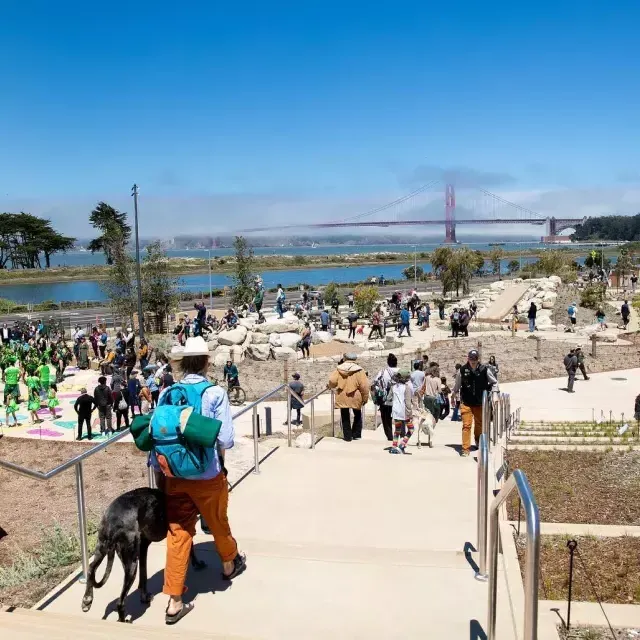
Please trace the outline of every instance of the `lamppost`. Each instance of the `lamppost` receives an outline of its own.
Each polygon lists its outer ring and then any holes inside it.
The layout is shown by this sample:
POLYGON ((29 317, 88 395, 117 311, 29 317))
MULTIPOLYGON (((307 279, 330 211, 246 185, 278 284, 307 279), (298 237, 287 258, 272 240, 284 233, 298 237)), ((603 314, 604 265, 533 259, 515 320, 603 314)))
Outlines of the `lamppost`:
POLYGON ((138 210, 138 187, 135 183, 132 188, 132 195, 134 199, 135 232, 136 260, 137 295, 139 335, 141 339, 144 338, 144 323, 142 303, 141 274, 140 252, 139 239, 138 210))

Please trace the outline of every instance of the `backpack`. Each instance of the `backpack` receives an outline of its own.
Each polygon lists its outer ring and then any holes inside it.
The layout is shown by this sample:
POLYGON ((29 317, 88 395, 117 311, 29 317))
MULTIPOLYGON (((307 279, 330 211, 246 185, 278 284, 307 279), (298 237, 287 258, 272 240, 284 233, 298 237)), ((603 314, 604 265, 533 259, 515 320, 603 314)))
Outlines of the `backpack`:
MULTIPOLYGON (((202 398, 204 392, 214 385, 206 381, 194 384, 174 384, 162 395, 156 408, 148 423, 148 434, 146 446, 150 447, 163 473, 168 477, 193 478, 203 474, 218 454, 215 444, 222 425, 221 421, 201 416, 202 398)), ((141 448, 141 444, 136 438, 136 445, 141 448)), ((146 430, 141 435, 145 438, 146 430)))
POLYGON ((393 401, 393 386, 391 381, 387 382, 384 380, 384 372, 374 380, 371 386, 373 401, 377 406, 387 405, 391 405, 393 401))

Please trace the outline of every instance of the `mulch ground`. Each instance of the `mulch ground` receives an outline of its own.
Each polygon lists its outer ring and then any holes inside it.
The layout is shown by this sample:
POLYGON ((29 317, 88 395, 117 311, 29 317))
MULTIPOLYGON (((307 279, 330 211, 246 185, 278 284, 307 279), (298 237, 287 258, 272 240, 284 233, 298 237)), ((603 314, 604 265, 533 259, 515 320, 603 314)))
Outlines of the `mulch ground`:
MULTIPOLYGON (((510 470, 518 468, 524 471, 531 485, 541 513, 542 522, 588 523, 610 525, 640 525, 640 452, 534 451, 508 451, 508 461, 510 470)), ((517 499, 509 502, 508 509, 510 519, 518 519, 518 506, 517 499)))
MULTIPOLYGON (((574 559, 573 600, 580 601, 597 602, 598 597, 602 602, 622 604, 640 604, 640 539, 631 537, 609 538, 600 538, 585 536, 575 538, 578 544, 574 559)), ((541 542, 541 568, 539 585, 539 598, 547 600, 566 600, 568 596, 569 574, 569 553, 567 547, 568 536, 543 536, 541 542)), ((523 570, 526 538, 522 536, 516 540, 521 569, 523 570)))
MULTIPOLYGON (((0 469, 0 527, 8 534, 0 540, 0 566, 11 566, 18 551, 28 552, 37 548, 42 540, 43 532, 55 524, 70 532, 77 532, 77 513, 74 469, 68 470, 48 482, 34 480, 0 469)), ((131 489, 146 485, 146 455, 137 450, 133 444, 119 443, 98 453, 83 463, 87 519, 98 524, 105 509, 115 497, 131 489)), ((0 438, 0 458, 26 467, 44 472, 84 451, 90 444, 14 438, 0 438)), ((26 585, 23 590, 0 591, 0 603, 25 605, 37 601, 39 594, 43 595, 67 573, 63 570, 61 575, 48 576, 37 585, 26 585)))

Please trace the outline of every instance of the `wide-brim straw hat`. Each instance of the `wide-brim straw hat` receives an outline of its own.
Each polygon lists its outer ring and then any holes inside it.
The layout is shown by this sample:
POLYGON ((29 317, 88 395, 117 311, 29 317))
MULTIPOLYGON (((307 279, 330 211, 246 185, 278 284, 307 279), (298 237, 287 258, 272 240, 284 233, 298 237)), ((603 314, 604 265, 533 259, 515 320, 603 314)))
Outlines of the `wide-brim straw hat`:
POLYGON ((209 351, 207 343, 200 335, 196 337, 191 337, 187 339, 184 347, 174 347, 170 354, 172 359, 181 359, 184 357, 209 355, 209 351))

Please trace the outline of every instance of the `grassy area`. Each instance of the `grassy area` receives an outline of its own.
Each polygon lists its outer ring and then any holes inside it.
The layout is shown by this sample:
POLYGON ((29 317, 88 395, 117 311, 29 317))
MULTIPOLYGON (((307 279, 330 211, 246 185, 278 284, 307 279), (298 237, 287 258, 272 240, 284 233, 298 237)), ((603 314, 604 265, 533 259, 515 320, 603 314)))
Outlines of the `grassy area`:
MULTIPOLYGON (((68 531, 57 522, 51 529, 42 529, 40 544, 34 549, 27 551, 16 549, 14 562, 7 566, 0 566, 0 602, 5 606, 15 606, 28 607, 34 605, 80 564, 81 560, 80 541, 76 530, 68 531)), ((97 539, 97 524, 90 520, 88 528, 89 555, 93 553, 97 539)))
MULTIPOLYGON (((541 540, 541 554, 539 592, 539 598, 547 600, 566 600, 568 596, 569 556, 567 545, 568 539, 575 539, 578 545, 574 560, 573 599, 577 601, 597 602, 596 594, 603 602, 622 604, 640 604, 640 538, 626 537, 612 537, 602 538, 587 536, 572 538, 565 536, 543 536, 541 540)), ((526 538, 522 536, 516 539, 516 544, 521 570, 524 571, 524 563, 526 538)))
MULTIPOLYGON (((640 451, 527 451, 511 450, 507 456, 510 469, 520 468, 526 473, 539 506, 543 522, 589 523, 611 525, 640 525, 640 451)), ((518 516, 518 502, 514 500, 508 504, 509 517, 515 520, 518 516)))

